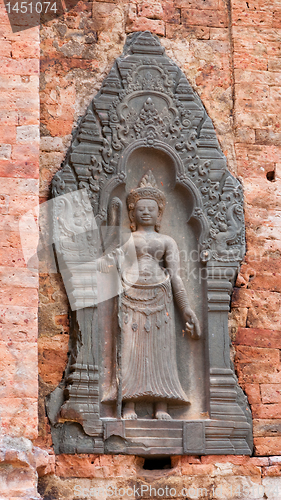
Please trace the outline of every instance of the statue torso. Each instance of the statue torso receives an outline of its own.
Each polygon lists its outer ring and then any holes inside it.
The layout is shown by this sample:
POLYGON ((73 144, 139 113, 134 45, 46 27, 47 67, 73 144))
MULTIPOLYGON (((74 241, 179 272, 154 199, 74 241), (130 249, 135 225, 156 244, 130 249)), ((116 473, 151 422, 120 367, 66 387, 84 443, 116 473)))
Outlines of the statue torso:
POLYGON ((128 269, 125 274, 125 278, 130 282, 146 285, 161 283, 166 277, 164 270, 160 265, 165 253, 166 246, 165 243, 166 236, 154 232, 144 233, 146 232, 136 231, 133 234, 138 266, 133 266, 128 269))

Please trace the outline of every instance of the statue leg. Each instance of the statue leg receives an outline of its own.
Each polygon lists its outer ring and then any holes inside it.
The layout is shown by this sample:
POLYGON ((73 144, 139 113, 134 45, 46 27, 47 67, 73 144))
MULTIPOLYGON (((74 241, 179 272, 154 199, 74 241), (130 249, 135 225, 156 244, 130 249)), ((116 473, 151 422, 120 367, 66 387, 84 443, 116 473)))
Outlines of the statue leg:
POLYGON ((155 405, 155 417, 156 419, 165 420, 170 420, 173 418, 168 414, 167 409, 167 403, 163 402, 157 402, 155 405))
POLYGON ((137 415, 135 412, 135 406, 134 402, 126 402, 123 408, 123 419, 132 420, 133 420, 137 419, 137 415))

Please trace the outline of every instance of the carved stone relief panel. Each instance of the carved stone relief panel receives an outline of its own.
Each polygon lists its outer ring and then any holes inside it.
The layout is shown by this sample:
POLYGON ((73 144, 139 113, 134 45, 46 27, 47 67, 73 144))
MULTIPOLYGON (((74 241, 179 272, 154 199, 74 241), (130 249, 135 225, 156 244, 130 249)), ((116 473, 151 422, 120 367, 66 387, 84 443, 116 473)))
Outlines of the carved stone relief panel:
POLYGON ((230 362, 228 328, 229 300, 237 270, 245 251, 242 189, 240 183, 227 170, 225 157, 220 149, 212 123, 198 97, 179 68, 166 55, 158 39, 149 32, 139 32, 128 37, 122 56, 116 60, 100 91, 90 104, 81 122, 63 166, 53 179, 53 232, 58 262, 70 303, 71 329, 70 355, 64 378, 58 388, 48 397, 47 406, 56 453, 123 453, 145 455, 186 454, 251 454, 251 416, 245 396, 239 387, 230 362))

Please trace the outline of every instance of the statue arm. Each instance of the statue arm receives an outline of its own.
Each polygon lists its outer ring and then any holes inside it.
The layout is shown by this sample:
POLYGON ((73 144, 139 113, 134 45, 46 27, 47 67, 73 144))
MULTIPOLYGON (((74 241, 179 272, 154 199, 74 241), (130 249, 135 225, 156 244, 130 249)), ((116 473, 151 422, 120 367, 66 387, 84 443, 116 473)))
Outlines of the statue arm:
POLYGON ((186 323, 186 330, 190 333, 192 338, 199 338, 201 333, 200 330, 200 326, 196 315, 190 306, 185 288, 182 280, 180 274, 180 261, 178 248, 176 242, 172 238, 168 238, 166 247, 165 258, 166 269, 168 270, 171 280, 174 298, 177 303, 179 307, 182 311, 184 319, 186 323))

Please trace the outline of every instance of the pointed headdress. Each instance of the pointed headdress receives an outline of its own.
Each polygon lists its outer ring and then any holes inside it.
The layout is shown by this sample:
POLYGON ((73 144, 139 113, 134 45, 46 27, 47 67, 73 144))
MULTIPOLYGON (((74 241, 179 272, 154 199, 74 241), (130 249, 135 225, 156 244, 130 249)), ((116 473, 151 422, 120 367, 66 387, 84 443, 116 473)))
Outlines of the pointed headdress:
POLYGON ((163 212, 165 204, 165 198, 164 194, 157 186, 155 179, 150 169, 148 173, 143 176, 139 184, 139 187, 131 190, 127 198, 127 203, 130 221, 131 221, 131 230, 134 231, 136 230, 136 226, 134 220, 134 209, 137 202, 141 199, 151 199, 157 201, 159 211, 158 216, 158 221, 156 225, 156 231, 159 231, 160 227, 160 222, 163 212))

